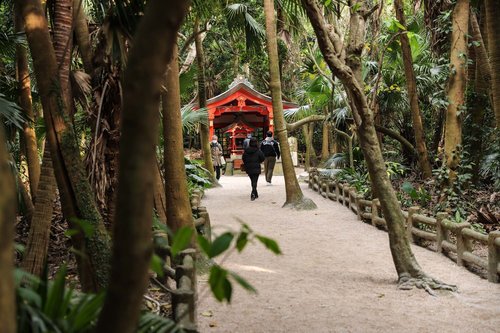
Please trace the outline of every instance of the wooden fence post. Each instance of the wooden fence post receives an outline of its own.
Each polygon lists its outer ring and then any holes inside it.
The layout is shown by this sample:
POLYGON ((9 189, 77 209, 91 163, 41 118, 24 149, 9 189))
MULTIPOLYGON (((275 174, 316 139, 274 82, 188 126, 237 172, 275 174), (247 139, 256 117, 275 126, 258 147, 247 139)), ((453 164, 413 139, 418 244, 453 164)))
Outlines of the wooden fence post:
POLYGON ((344 206, 349 207, 349 188, 348 184, 345 184, 343 187, 343 200, 344 206), (347 197, 346 194, 346 190, 347 192, 347 197))
POLYGON ((442 254, 443 250, 442 245, 443 241, 448 241, 449 239, 449 231, 443 225, 443 221, 448 218, 448 213, 444 212, 438 212, 436 216, 436 232, 437 252, 442 254))
POLYGON ((336 181, 334 182, 335 188, 335 199, 338 203, 339 199, 340 193, 339 187, 339 185, 338 181, 336 181))
POLYGON ((462 229, 471 227, 469 223, 461 223, 456 226, 457 248, 457 265, 459 266, 464 266, 463 255, 468 249, 468 245, 465 238, 462 233, 462 229))
POLYGON ((408 209, 408 215, 406 229, 408 239, 413 243, 415 243, 415 240, 413 236, 413 216, 414 214, 418 214, 420 210, 420 207, 417 206, 413 206, 408 209))
POLYGON ((498 266, 500 262, 500 247, 496 245, 497 239, 500 239, 500 231, 491 231, 488 236, 488 281, 496 283, 500 282, 499 281, 498 270, 498 266))
POLYGON ((362 214, 364 210, 364 205, 362 208, 360 203, 363 198, 363 196, 358 194, 355 197, 355 202, 357 210, 357 216, 358 220, 362 221, 362 214))
POLYGON ((374 226, 376 226, 376 220, 379 216, 378 206, 379 202, 379 199, 374 199, 373 198, 371 207, 372 213, 372 219, 371 224, 374 226))

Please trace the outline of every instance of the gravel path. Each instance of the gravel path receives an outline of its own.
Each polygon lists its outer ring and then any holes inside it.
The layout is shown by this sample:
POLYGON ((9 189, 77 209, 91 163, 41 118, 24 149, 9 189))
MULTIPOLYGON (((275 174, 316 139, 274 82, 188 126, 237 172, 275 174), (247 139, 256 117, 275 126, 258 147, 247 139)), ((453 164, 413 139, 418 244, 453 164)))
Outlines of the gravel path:
POLYGON ((250 202, 250 180, 245 176, 224 177, 220 178, 223 187, 208 190, 203 201, 209 212, 215 235, 229 228, 239 230, 239 224, 234 217, 240 217, 257 232, 277 240, 283 252, 282 256, 275 256, 259 244, 249 245, 242 254, 233 254, 223 265, 246 278, 258 291, 257 295, 250 294, 238 286, 234 287, 232 304, 220 304, 207 291, 207 276, 199 276, 198 283, 200 294, 198 314, 200 332, 455 332, 500 332, 500 284, 492 284, 458 266, 448 258, 423 248, 412 247, 420 264, 427 273, 445 282, 459 286, 459 293, 442 292, 435 298, 421 290, 401 291, 396 287, 396 274, 389 249, 387 233, 357 220, 355 215, 339 204, 323 198, 308 189, 306 184, 301 184, 304 194, 316 202, 318 210, 300 212, 280 208, 285 199, 284 177, 273 177, 273 186, 266 186, 262 175, 259 180, 259 199, 250 202))

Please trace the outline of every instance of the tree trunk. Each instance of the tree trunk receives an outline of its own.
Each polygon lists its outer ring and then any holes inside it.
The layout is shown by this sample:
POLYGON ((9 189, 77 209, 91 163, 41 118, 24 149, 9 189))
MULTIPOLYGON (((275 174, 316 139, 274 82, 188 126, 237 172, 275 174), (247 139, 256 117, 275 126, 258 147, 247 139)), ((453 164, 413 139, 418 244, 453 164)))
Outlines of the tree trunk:
POLYGON ((489 52, 489 60, 492 71, 492 94, 494 113, 495 114, 496 128, 500 130, 500 39, 500 24, 499 20, 500 14, 500 6, 497 0, 485 0, 486 18, 489 52))
MULTIPOLYGON (((331 133, 329 123, 325 121, 322 125, 322 149, 321 158, 324 162, 328 159, 330 155, 329 150, 330 135, 331 133)), ((325 108, 324 113, 325 117, 326 117, 328 112, 325 108)))
MULTIPOLYGON (((472 94, 472 100, 467 104, 471 105, 472 130, 472 134, 470 138, 470 144, 471 148, 470 152, 473 163, 472 176, 473 174, 473 182, 476 183, 479 181, 480 177, 479 171, 483 154, 483 148, 482 144, 483 138, 484 116, 485 112, 489 104, 489 89, 491 81, 491 71, 489 64, 486 50, 479 25, 475 14, 471 10, 470 14, 473 43, 471 54, 473 51, 475 55, 474 68, 474 94, 472 94)), ((483 16, 482 22, 484 22, 484 6, 481 6, 481 12, 483 16)))
MULTIPOLYGON (((36 191, 40 177, 40 164, 37 146, 37 140, 34 127, 35 119, 32 107, 31 88, 31 84, 28 64, 27 51, 24 45, 16 44, 16 55, 17 73, 19 92, 19 104, 22 109, 26 120, 23 124, 23 132, 22 139, 24 142, 25 151, 28 167, 30 190, 32 200, 35 201, 36 197, 36 191)), ((18 33, 24 31, 21 12, 16 4, 15 13, 15 31, 18 33)))
POLYGON ((92 61, 92 50, 90 42, 90 38, 87 21, 83 6, 83 0, 73 0, 73 16, 75 37, 82 59, 84 69, 87 74, 92 75, 93 70, 92 61))
MULTIPOLYGON (((413 63, 411 50, 408 37, 406 33, 402 33, 400 36, 401 47, 405 73, 406 79, 406 83, 410 105, 412 121, 419 163, 422 173, 424 179, 432 177, 432 170, 427 151, 425 136, 417 91, 415 74, 413 68, 413 63)), ((394 0, 394 5, 398 21, 406 28, 405 18, 403 4, 402 0, 394 0)))
POLYGON ((40 0, 19 0, 19 4, 22 11, 25 24, 25 30, 32 57, 40 95, 43 107, 44 118, 46 126, 46 135, 49 142, 50 151, 64 215, 73 228, 78 228, 77 221, 90 224, 93 228, 93 232, 91 236, 84 238, 83 230, 73 237, 75 246, 82 254, 86 252, 87 256, 77 256, 82 287, 85 291, 96 290, 106 286, 109 267, 109 237, 105 231, 101 217, 96 207, 91 189, 87 181, 80 155, 77 138, 67 112, 68 108, 62 96, 61 87, 58 76, 58 67, 47 24, 40 0))
POLYGON ((37 276, 41 276, 45 266, 50 238, 50 229, 53 213, 53 208, 57 187, 49 149, 45 146, 42 163, 42 167, 39 186, 37 190, 37 199, 35 203, 35 207, 33 216, 31 220, 27 244, 21 267, 28 272, 37 276))
POLYGON ((304 196, 298 183, 292 161, 287 132, 283 111, 280 77, 279 72, 279 65, 277 43, 276 24, 274 6, 274 0, 264 0, 264 8, 266 28, 267 49, 269 59, 270 85, 275 124, 275 136, 277 136, 280 143, 282 163, 285 181, 286 199, 284 207, 288 206, 297 209, 316 209, 316 204, 312 201, 304 196))
POLYGON ((2 123, 0 126, 0 320, 2 333, 16 333, 16 301, 14 281, 13 277, 14 261, 14 228, 16 216, 16 205, 15 184, 14 179, 10 165, 6 144, 6 139, 4 135, 4 127, 2 123))
POLYGON ((161 223, 167 225, 166 201, 164 181, 161 175, 159 162, 157 160, 154 169, 155 176, 154 195, 154 207, 161 223))
POLYGON ((173 54, 166 73, 166 90, 162 95, 163 117, 164 157, 165 179, 165 188, 167 219, 167 224, 174 233, 184 226, 194 227, 193 223, 186 176, 184 160, 183 141, 180 96, 179 70, 177 46, 174 46, 173 54))
MULTIPOLYGON (((196 18, 195 27, 195 37, 196 57, 198 68, 198 96, 199 108, 205 108, 207 105, 207 100, 205 84, 206 80, 205 73, 205 63, 201 35, 199 32, 199 20, 196 18)), ((209 121, 205 124, 200 124, 200 139, 204 162, 204 167, 210 172, 212 180, 215 182, 215 173, 211 155, 209 132, 209 121)))
POLYGON ((311 145, 310 141, 309 128, 308 124, 302 126, 302 130, 304 138, 306 150, 305 155, 305 168, 304 166, 305 171, 309 171, 309 170, 311 166, 310 151, 311 145))
POLYGON ((451 68, 448 92, 448 96, 449 104, 447 108, 445 124, 445 131, 444 150, 446 162, 446 166, 450 169, 449 174, 449 185, 453 185, 459 163, 459 147, 462 143, 462 113, 465 108, 465 94, 467 78, 466 74, 468 46, 467 41, 469 18, 469 0, 457 0, 452 16, 452 31, 450 57, 450 64, 451 68))
POLYGON ((152 252, 152 220, 154 173, 150 171, 156 162, 156 147, 158 136, 160 91, 168 63, 172 58, 179 28, 189 8, 189 1, 151 0, 146 4, 146 9, 137 29, 124 77, 123 92, 123 106, 121 127, 119 179, 116 216, 114 227, 113 263, 110 282, 104 305, 98 321, 96 332, 135 332, 138 320, 144 292, 147 286, 149 265, 152 252))
MULTIPOLYGON (((414 285, 426 288, 447 288, 452 286, 441 285, 433 279, 427 277, 418 264, 412 252, 409 241, 406 235, 404 219, 396 194, 391 184, 387 174, 381 150, 379 146, 374 124, 373 113, 369 108, 362 84, 356 78, 354 72, 339 59, 336 53, 325 21, 315 0, 301 0, 317 37, 321 52, 332 73, 338 77, 347 91, 357 130, 359 141, 366 160, 373 189, 380 199, 383 214, 387 224, 391 253, 399 277, 400 287, 405 289, 414 285)), ((363 10, 363 4, 361 4, 358 10, 363 10)))
POLYGON ((73 105, 71 89, 69 78, 71 67, 72 39, 73 33, 73 0, 54 0, 54 16, 53 39, 54 50, 56 55, 56 59, 58 66, 61 94, 66 104, 68 110, 72 117, 72 105, 73 105))

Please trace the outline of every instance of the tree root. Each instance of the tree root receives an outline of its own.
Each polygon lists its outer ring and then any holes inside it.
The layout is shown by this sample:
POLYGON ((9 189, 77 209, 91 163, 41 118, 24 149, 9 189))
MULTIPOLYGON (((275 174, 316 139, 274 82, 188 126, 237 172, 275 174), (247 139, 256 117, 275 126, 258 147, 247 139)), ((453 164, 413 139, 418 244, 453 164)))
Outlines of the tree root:
POLYGON ((457 286, 444 283, 438 280, 428 276, 424 275, 418 277, 414 277, 407 273, 402 273, 399 278, 398 285, 399 289, 406 290, 410 290, 415 287, 419 289, 424 289, 428 293, 433 296, 437 296, 434 290, 444 290, 453 292, 457 292, 458 290, 457 286))
POLYGON ((295 210, 312 210, 317 209, 317 207, 315 203, 310 199, 306 197, 302 197, 300 200, 292 202, 286 203, 281 207, 284 208, 291 208, 295 210))

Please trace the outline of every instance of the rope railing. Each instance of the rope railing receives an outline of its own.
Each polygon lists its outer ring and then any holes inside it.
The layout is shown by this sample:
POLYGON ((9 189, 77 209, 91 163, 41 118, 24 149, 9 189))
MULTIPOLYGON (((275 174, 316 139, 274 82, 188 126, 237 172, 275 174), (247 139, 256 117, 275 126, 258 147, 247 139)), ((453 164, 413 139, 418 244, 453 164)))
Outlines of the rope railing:
MULTIPOLYGON (((480 267, 487 271, 488 281, 498 283, 500 271, 500 231, 494 231, 485 235, 471 229, 470 223, 455 223, 449 220, 447 213, 443 212, 437 213, 436 217, 420 214, 420 206, 409 207, 408 211, 402 210, 406 223, 406 232, 409 239, 414 243, 418 244, 420 240, 424 240, 436 243, 436 252, 446 254, 452 253, 456 254, 456 261, 459 266, 464 266, 469 263, 480 267), (473 241, 488 246, 488 253, 487 257, 480 256, 473 252, 472 245, 473 241)), ((386 223, 381 210, 379 199, 367 200, 353 188, 346 184, 333 180, 328 176, 323 176, 316 168, 309 171, 308 186, 324 197, 340 203, 348 208, 357 215, 358 220, 370 221, 373 226, 387 229, 386 223)))

